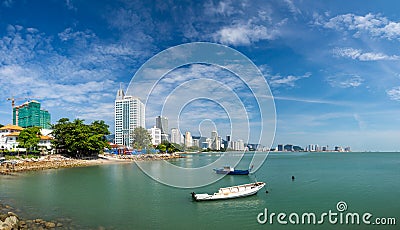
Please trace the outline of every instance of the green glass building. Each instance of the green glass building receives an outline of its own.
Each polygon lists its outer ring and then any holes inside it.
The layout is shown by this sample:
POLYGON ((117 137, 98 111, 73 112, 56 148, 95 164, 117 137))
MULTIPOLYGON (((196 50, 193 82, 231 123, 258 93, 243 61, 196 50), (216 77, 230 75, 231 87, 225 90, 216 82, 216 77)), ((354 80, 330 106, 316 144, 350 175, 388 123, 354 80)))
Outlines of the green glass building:
POLYGON ((50 129, 50 127, 51 117, 49 112, 41 109, 41 105, 39 102, 35 101, 31 101, 23 104, 19 106, 14 107, 13 110, 13 124, 24 128, 31 127, 40 127, 46 129, 50 129))

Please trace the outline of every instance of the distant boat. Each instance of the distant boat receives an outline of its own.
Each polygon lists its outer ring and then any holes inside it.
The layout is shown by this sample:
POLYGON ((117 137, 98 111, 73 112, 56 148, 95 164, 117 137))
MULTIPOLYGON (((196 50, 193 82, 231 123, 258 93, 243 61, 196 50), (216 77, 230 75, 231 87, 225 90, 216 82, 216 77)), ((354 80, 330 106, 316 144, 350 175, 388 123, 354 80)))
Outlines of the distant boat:
POLYGON ((192 198, 196 201, 207 201, 211 200, 230 199, 244 197, 253 195, 255 194, 267 184, 263 182, 255 182, 255 183, 240 185, 230 187, 220 188, 217 193, 212 194, 210 195, 206 193, 201 194, 197 194, 193 192, 190 194, 192 194, 192 198))
POLYGON ((249 170, 237 170, 232 167, 228 166, 227 166, 221 169, 214 169, 214 171, 218 174, 237 175, 247 175, 249 174, 249 170))

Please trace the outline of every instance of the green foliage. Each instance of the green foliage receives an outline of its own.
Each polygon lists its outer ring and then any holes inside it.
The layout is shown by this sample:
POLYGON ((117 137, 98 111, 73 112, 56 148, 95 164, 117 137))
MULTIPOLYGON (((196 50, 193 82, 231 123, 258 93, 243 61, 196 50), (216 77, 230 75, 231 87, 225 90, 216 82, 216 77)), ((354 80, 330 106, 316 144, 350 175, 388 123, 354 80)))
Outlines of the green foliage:
POLYGON ((8 160, 15 160, 20 159, 16 156, 10 155, 5 155, 5 159, 8 160))
POLYGON ((0 123, 0 128, 5 126, 1 124, 0 123))
POLYGON ((29 154, 27 155, 21 155, 20 157, 23 159, 33 159, 31 158, 38 159, 39 157, 39 155, 29 154))
POLYGON ((201 151, 201 148, 197 146, 192 146, 190 147, 189 147, 185 150, 192 151, 201 151))
POLYGON ((29 127, 31 128, 27 128, 21 131, 18 137, 18 146, 27 149, 27 152, 37 149, 37 146, 40 140, 40 128, 38 127, 29 127))
POLYGON ((104 137, 110 133, 108 129, 109 126, 103 121, 93 121, 90 125, 84 124, 84 120, 76 119, 71 123, 68 118, 62 118, 56 124, 52 125, 52 134, 55 138, 52 142, 56 149, 61 151, 69 155, 78 157, 87 156, 97 155, 99 153, 105 148, 109 147, 108 143, 104 137))
POLYGON ((164 141, 155 148, 159 150, 160 150, 161 153, 165 153, 166 152, 171 153, 175 152, 180 151, 181 147, 179 144, 173 144, 167 141, 164 141))
POLYGON ((135 149, 143 149, 146 147, 150 147, 152 146, 151 141, 151 137, 146 129, 142 127, 138 127, 134 129, 133 133, 133 137, 134 139, 132 144, 135 149))
POLYGON ((167 149, 167 146, 164 144, 160 144, 155 148, 158 149, 161 153, 165 153, 167 149))

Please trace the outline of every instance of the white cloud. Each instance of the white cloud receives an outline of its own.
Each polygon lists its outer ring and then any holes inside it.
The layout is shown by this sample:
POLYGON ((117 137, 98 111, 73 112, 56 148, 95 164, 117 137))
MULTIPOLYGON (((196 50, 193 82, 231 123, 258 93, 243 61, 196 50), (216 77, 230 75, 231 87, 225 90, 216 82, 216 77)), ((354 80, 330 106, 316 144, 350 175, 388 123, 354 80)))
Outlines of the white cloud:
POLYGON ((210 14, 215 15, 213 14, 218 14, 226 16, 230 16, 231 15, 235 12, 235 8, 232 6, 232 2, 228 0, 226 1, 221 1, 217 4, 214 4, 213 1, 206 2, 204 5, 205 11, 206 14, 210 14))
POLYGON ((398 87, 395 87, 391 89, 386 91, 387 94, 391 100, 393 100, 400 101, 400 86, 396 86, 398 87))
POLYGON ((217 42, 229 45, 249 45, 256 42, 264 40, 271 40, 275 39, 279 36, 281 31, 281 27, 287 22, 287 19, 281 19, 277 20, 272 17, 273 11, 267 8, 264 8, 250 14, 248 15, 239 15, 234 18, 240 18, 232 20, 230 24, 219 27, 215 32, 211 34, 211 39, 217 42))
POLYGON ((318 104, 323 104, 340 105, 344 105, 347 103, 337 101, 323 100, 320 99, 306 98, 293 97, 273 96, 274 100, 282 100, 287 101, 300 102, 318 104))
POLYGON ((81 31, 74 31, 71 27, 67 28, 62 32, 58 33, 58 35, 61 41, 76 40, 85 40, 93 38, 97 37, 96 36, 93 32, 89 30, 81 31))
POLYGON ((313 17, 319 19, 313 24, 318 25, 323 25, 323 27, 333 29, 345 31, 353 31, 356 37, 360 36, 361 34, 365 34, 373 37, 384 38, 391 40, 394 39, 400 39, 400 22, 391 21, 385 17, 369 13, 364 16, 357 15, 353 14, 345 14, 336 16, 324 21, 319 17, 313 17))
POLYGON ((327 80, 329 84, 333 87, 345 88, 356 87, 360 86, 363 82, 364 81, 360 76, 353 74, 339 74, 337 75, 328 77, 327 80))
POLYGON ((297 7, 296 6, 293 2, 292 0, 284 0, 284 1, 287 5, 290 11, 291 12, 295 15, 297 14, 301 14, 301 10, 297 7))
MULTIPOLYGON (((0 37, 0 82, 1 88, 0 97, 6 98, 13 96, 22 98, 29 97, 39 100, 44 108, 48 109, 51 113, 74 118, 79 117, 85 119, 96 119, 101 118, 112 124, 113 118, 113 103, 115 94, 113 89, 117 88, 118 83, 114 80, 119 78, 122 71, 137 63, 143 53, 125 43, 121 44, 110 43, 106 44, 101 43, 91 31, 78 31, 68 28, 59 34, 59 39, 65 43, 63 52, 53 47, 53 36, 49 36, 35 28, 27 28, 17 25, 8 25, 6 34, 0 37)), ((53 116, 53 121, 59 118, 53 116)))
POLYGON ((72 0, 65 0, 65 4, 66 6, 69 10, 73 10, 76 11, 77 10, 76 6, 75 8, 72 2, 72 0))
POLYGON ((28 28, 26 29, 21 26, 17 25, 7 25, 7 34, 0 38, 0 64, 5 65, 10 64, 23 63, 32 60, 40 55, 45 55, 52 51, 53 49, 51 45, 51 39, 47 37, 34 28, 28 28))
POLYGON ((368 61, 389 60, 400 60, 400 56, 394 55, 387 55, 383 53, 377 52, 378 53, 370 52, 363 52, 363 51, 359 49, 349 48, 336 48, 332 51, 334 55, 340 57, 344 57, 358 60, 363 61, 368 61))
POLYGON ((310 77, 311 75, 311 73, 307 73, 301 76, 296 76, 292 75, 284 76, 279 75, 269 76, 267 75, 268 82, 271 87, 285 87, 283 86, 295 87, 296 82, 299 80, 310 77))
POLYGON ((262 40, 270 40, 275 38, 277 31, 273 29, 269 29, 263 25, 256 25, 251 23, 243 24, 240 23, 229 26, 226 26, 222 28, 213 35, 215 41, 225 44, 238 45, 249 45, 254 42, 262 40))

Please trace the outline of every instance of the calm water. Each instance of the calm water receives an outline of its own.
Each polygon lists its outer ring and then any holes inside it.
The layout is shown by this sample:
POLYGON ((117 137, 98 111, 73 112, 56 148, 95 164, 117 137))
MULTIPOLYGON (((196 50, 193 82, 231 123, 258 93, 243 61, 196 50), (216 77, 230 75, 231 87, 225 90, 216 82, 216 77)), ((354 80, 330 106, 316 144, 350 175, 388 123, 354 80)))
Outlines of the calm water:
MULTIPOLYGON (((227 176, 216 183, 205 187, 193 189, 179 189, 163 185, 149 178, 135 164, 107 165, 26 173, 16 176, 0 176, 0 200, 20 209, 20 214, 27 218, 39 218, 49 219, 70 218, 77 229, 95 229, 101 226, 112 229, 277 229, 337 229, 400 229, 400 153, 271 153, 261 169, 256 172, 257 180, 267 182, 267 194, 264 188, 255 196, 233 200, 206 202, 193 202, 190 195, 191 191, 212 193, 221 187, 252 182, 255 176, 227 176), (397 226, 332 225, 327 221, 322 225, 279 225, 275 219, 273 224, 260 225, 257 221, 257 215, 266 208, 271 212, 300 213, 313 212, 319 215, 330 210, 337 212, 336 205, 340 201, 346 201, 349 212, 372 213, 374 217, 396 217, 397 226), (296 177, 295 181, 290 180, 292 175, 296 177)), ((203 165, 218 158, 218 154, 199 154, 183 159, 173 160, 173 164, 184 165, 189 162, 193 165, 203 165)), ((248 166, 251 156, 245 156, 240 164, 244 168, 248 166)))

